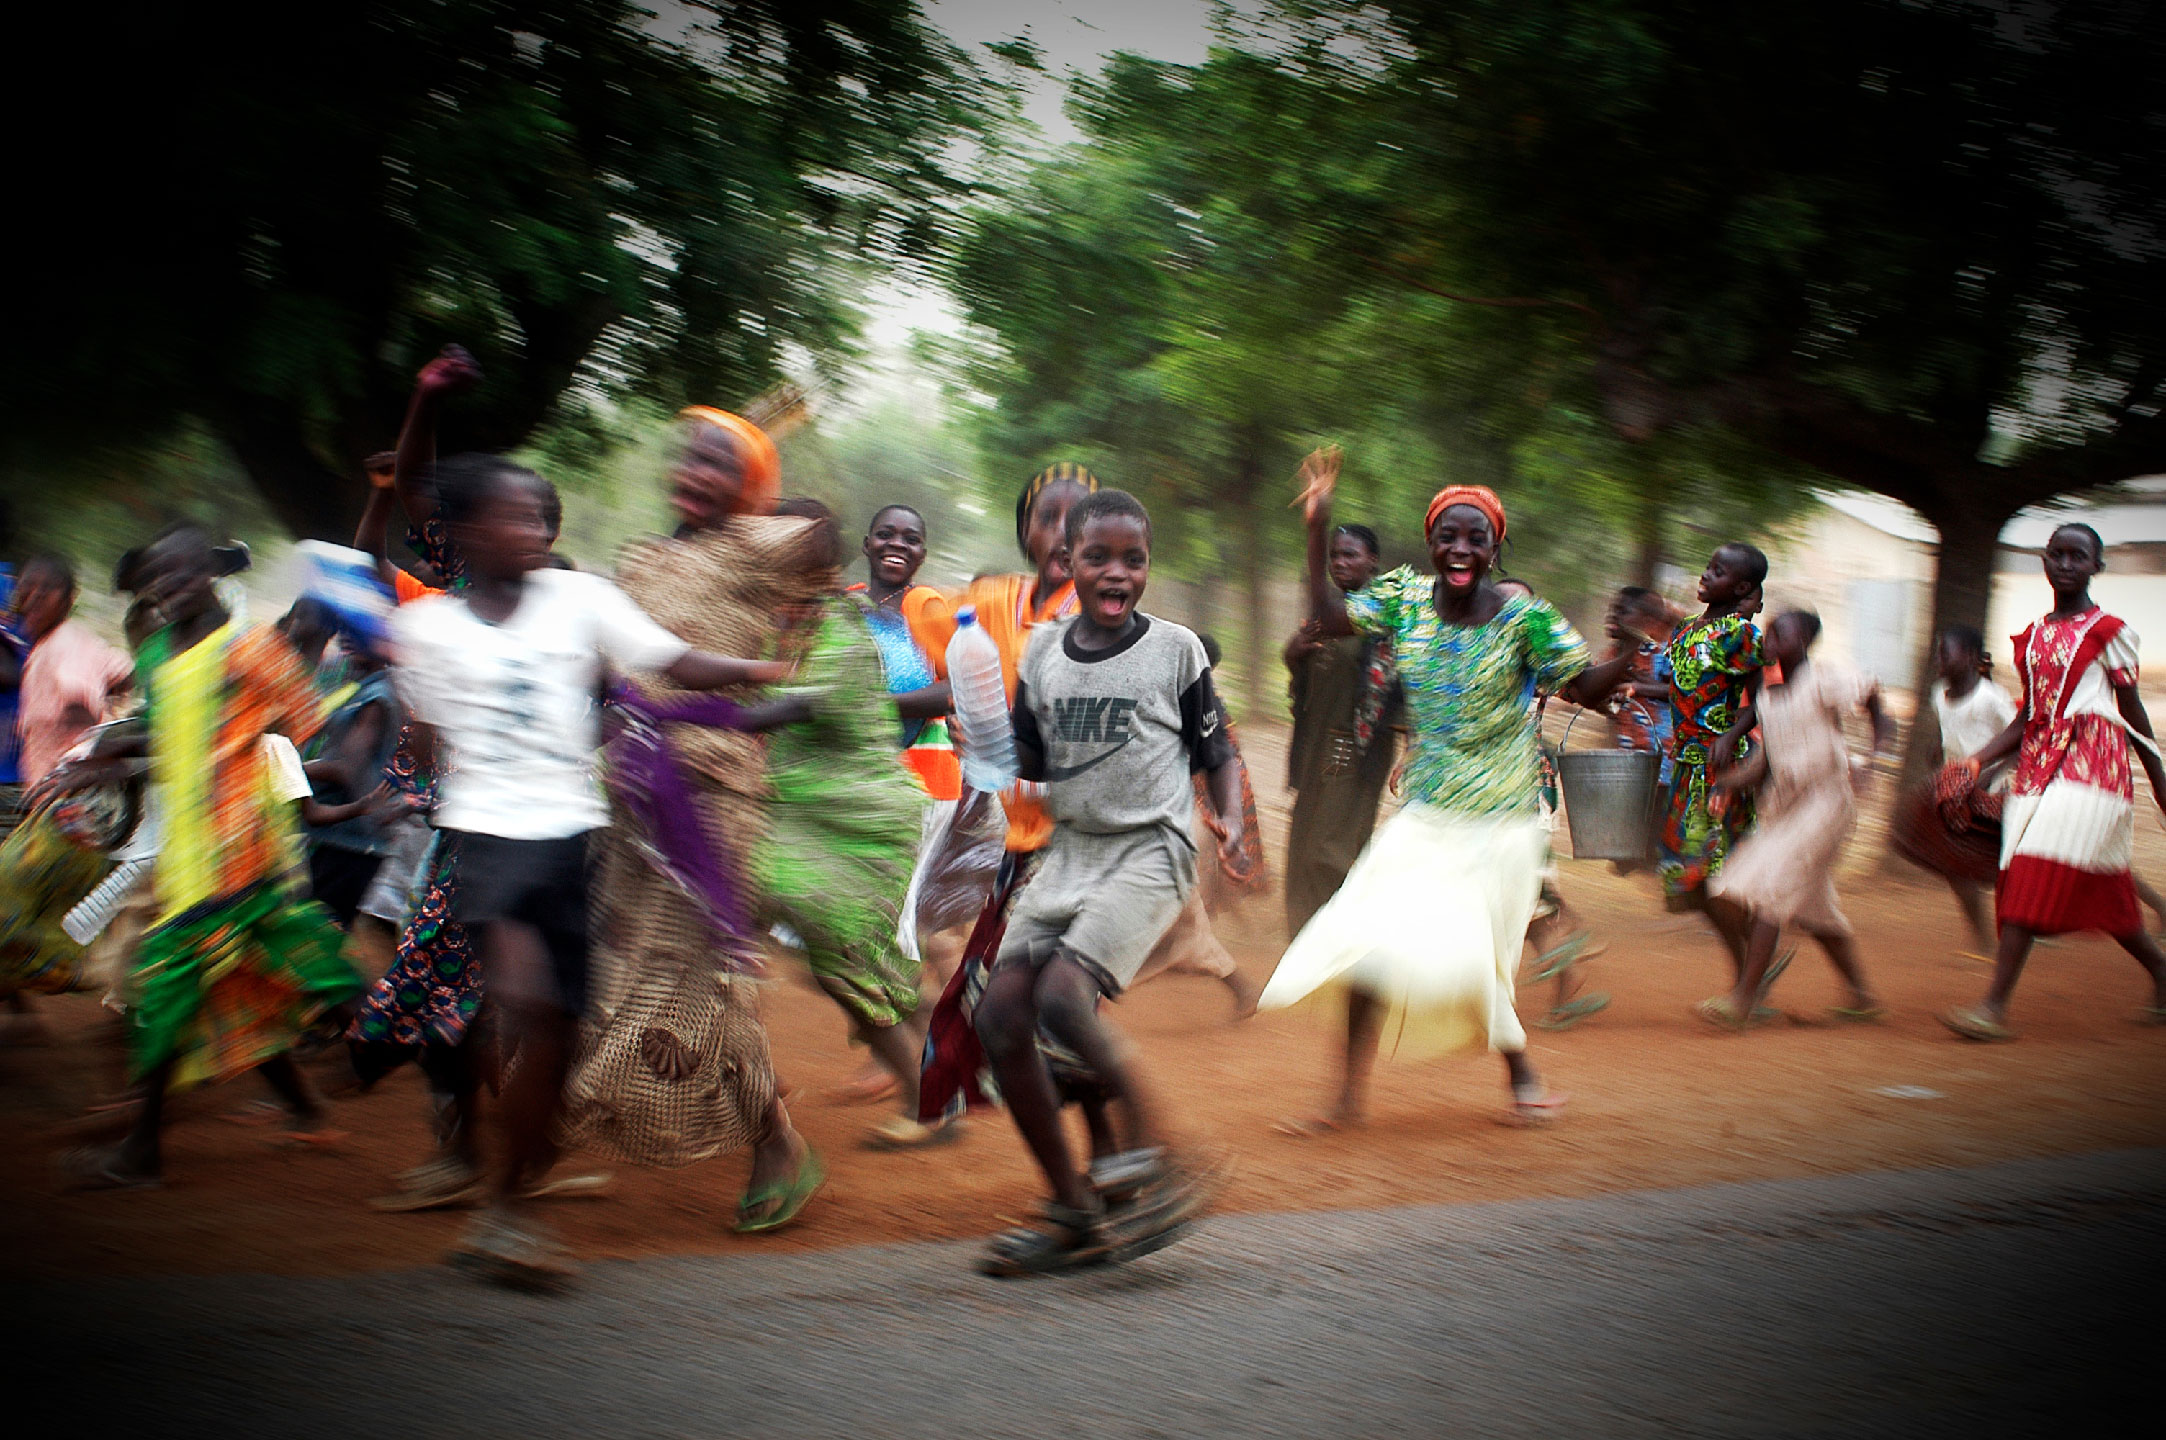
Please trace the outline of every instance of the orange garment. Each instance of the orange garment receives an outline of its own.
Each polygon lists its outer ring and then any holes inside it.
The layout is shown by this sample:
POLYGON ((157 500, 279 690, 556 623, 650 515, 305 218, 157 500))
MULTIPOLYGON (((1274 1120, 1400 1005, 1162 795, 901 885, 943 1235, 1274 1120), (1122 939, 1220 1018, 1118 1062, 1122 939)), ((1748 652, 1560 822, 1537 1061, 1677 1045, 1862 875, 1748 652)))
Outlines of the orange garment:
MULTIPOLYGON (((1078 604, 1072 583, 1065 583, 1041 604, 1037 600, 1035 575, 1012 574, 983 577, 969 584, 955 604, 975 606, 977 622, 994 641, 1001 660, 1003 681, 1012 706, 1017 686, 1017 671, 1032 625, 1074 614, 1078 604)), ((1005 848, 1014 853, 1040 849, 1050 837, 1054 825, 1039 799, 1027 797, 1015 786, 1001 796, 1010 823, 1005 848)), ((946 674, 945 658, 946 638, 953 634, 952 614, 938 651, 927 648, 942 676, 946 674)))
POLYGON ((444 590, 428 586, 402 569, 394 566, 392 570, 392 581, 397 604, 404 605, 423 598, 442 594, 444 590))
POLYGON ((759 426, 739 415, 713 407, 692 406, 679 411, 679 418, 701 422, 719 429, 731 439, 739 457, 742 477, 742 486, 736 513, 759 516, 771 515, 780 495, 779 452, 771 437, 759 426))
POLYGON ((913 638, 928 658, 939 681, 948 679, 945 657, 946 647, 955 630, 955 604, 945 593, 929 585, 912 585, 902 596, 900 611, 913 638))

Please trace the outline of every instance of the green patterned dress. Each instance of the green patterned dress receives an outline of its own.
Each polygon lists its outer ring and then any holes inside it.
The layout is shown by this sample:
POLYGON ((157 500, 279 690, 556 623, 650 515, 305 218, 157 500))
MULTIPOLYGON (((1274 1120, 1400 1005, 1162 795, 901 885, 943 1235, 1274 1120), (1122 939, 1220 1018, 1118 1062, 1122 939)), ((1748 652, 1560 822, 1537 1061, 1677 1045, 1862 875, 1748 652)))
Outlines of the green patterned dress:
POLYGON ((899 915, 916 859, 925 797, 896 754, 896 716, 872 632, 850 601, 827 600, 806 657, 784 694, 811 698, 816 718, 775 732, 768 745, 768 773, 774 792, 768 833, 751 854, 749 868, 765 916, 796 931, 815 976, 857 1020, 878 1029, 910 1018, 918 1006, 918 964, 904 956, 897 938, 899 915))
MULTIPOLYGON (((1720 811, 1715 808, 1708 775, 1714 742, 1733 725, 1750 697, 1750 684, 1765 663, 1761 632, 1746 616, 1728 615, 1691 620, 1679 629, 1667 649, 1674 725, 1671 737, 1671 779, 1664 821, 1658 840, 1658 867, 1668 902, 1674 907, 1690 906, 1724 864, 1731 846, 1750 826, 1753 810, 1749 795, 1733 796, 1720 811)), ((1738 759, 1749 755, 1749 746, 1740 744, 1738 759)))
POLYGON ((1512 598, 1484 625, 1450 626, 1436 613, 1432 577, 1402 566, 1347 598, 1347 614, 1357 632, 1391 638, 1413 736, 1404 779, 1408 804, 1379 829, 1338 891, 1296 936, 1260 998, 1264 1010, 1325 1001, 1337 1026, 1344 993, 1357 992, 1385 1006, 1382 1034, 1387 1052, 1410 1058, 1480 1045, 1507 1053, 1525 1049, 1526 1037, 1514 1011, 1515 974, 1548 854, 1548 834, 1536 803, 1541 771, 1531 706, 1536 688, 1555 692, 1588 666, 1587 648, 1575 629, 1546 601, 1512 598))
POLYGON ((1546 600, 1513 597, 1487 625, 1455 626, 1443 622, 1434 605, 1434 577, 1402 565, 1345 599, 1348 616, 1358 633, 1391 639, 1407 704, 1411 742, 1403 785, 1407 799, 1471 814, 1535 813, 1541 775, 1532 710, 1536 689, 1553 693, 1589 665, 1588 649, 1574 627, 1546 600))

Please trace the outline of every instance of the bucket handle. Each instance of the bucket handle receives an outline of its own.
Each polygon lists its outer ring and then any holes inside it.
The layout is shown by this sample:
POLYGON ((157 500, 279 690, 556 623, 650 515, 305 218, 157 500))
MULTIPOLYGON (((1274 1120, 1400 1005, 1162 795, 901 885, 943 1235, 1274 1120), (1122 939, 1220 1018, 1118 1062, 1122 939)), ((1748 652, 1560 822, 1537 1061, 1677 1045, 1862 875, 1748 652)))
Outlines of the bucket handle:
MULTIPOLYGON (((1585 707, 1575 707, 1575 711, 1557 745, 1556 752, 1560 755, 1567 751, 1570 736, 1579 719, 1590 711, 1585 707)), ((1651 711, 1644 701, 1635 697, 1627 702, 1629 706, 1638 710, 1642 719, 1651 730, 1654 722, 1651 711)))

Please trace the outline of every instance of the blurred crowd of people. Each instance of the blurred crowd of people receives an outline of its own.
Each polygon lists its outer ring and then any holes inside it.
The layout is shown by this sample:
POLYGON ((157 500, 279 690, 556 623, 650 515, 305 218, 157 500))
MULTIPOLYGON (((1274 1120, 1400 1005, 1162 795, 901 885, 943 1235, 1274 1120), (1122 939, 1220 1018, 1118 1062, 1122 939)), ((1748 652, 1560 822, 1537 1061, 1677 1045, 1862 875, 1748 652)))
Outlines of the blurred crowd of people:
MULTIPOLYGON (((456 348, 423 368, 396 449, 371 458, 352 583, 309 590, 274 626, 246 624, 232 579, 248 556, 193 523, 167 526, 117 567, 131 656, 70 616, 80 579, 63 557, 32 555, 11 572, 0 639, 1 985, 18 1028, 39 1024, 31 995, 98 992, 127 1051, 124 1140, 66 1157, 84 1188, 156 1186, 168 1096, 255 1070, 272 1092, 261 1117, 301 1146, 338 1142, 325 1092, 364 1090, 411 1061, 426 1079, 430 1155, 370 1202, 386 1211, 475 1208, 453 1259, 495 1279, 547 1284, 575 1270, 532 1202, 607 1188, 609 1176, 560 1166, 565 1149, 663 1167, 749 1150, 735 1229, 758 1234, 796 1221, 827 1177, 789 1115, 756 984, 776 964, 802 966, 871 1057, 845 1097, 893 1106, 864 1141, 883 1150, 943 1145, 972 1108, 1004 1105, 1047 1185, 1040 1223, 996 1236, 981 1268, 1009 1276, 1118 1261, 1170 1243, 1210 1203, 1222 1162, 1171 1144, 1163 1094, 1102 1014, 1103 1002, 1170 970, 1223 981, 1237 1012, 1326 1002, 1345 1018, 1344 1070, 1329 1105, 1284 1127, 1300 1135, 1360 1125, 1383 1037, 1403 1057, 1485 1047, 1504 1058, 1509 1122, 1546 1123, 1565 1102, 1531 1067, 1515 994, 1522 974, 1557 986, 1539 1025, 1569 1028, 1607 1003, 1577 979, 1600 948, 1563 902, 1551 847, 1560 787, 1540 718, 1552 699, 1609 715, 1611 748, 1647 755, 1649 865, 1672 907, 1703 914, 1731 957, 1730 985, 1697 1012, 1724 1031, 1763 1023, 1791 930, 1817 940, 1846 984, 1844 1022, 1883 1016, 1834 886, 1867 766, 1849 753, 1843 722, 1862 713, 1885 760, 1895 733, 1872 684, 1814 650, 1818 618, 1789 610, 1762 627, 1767 558, 1742 542, 1712 553, 1692 616, 1636 586, 1615 596, 1601 659, 1557 609, 1499 571, 1506 506, 1482 486, 1445 487, 1421 518, 1433 571, 1382 568, 1376 530, 1332 521, 1336 451, 1303 462, 1309 617, 1289 641, 1292 825, 1282 873, 1290 947, 1260 991, 1213 935, 1210 901, 1270 884, 1251 786, 1206 638, 1144 610, 1152 527, 1142 503, 1071 463, 1032 476, 1014 504, 1021 569, 949 592, 920 582, 927 522, 906 504, 878 509, 860 541, 865 577, 847 585, 841 524, 819 501, 784 497, 779 452, 757 414, 686 409, 668 482, 677 528, 626 549, 611 580, 556 554, 563 504, 546 479, 497 455, 436 456, 439 415, 483 377, 456 348), (960 634, 996 653, 1013 772, 984 782, 985 755, 958 753, 960 634), (1080 1109, 1090 1154, 1075 1155, 1062 1111, 1080 1109), (394 516, 418 565, 392 562, 394 516)), ((1898 843, 1949 881, 1996 973, 1984 1000, 1941 1017, 1968 1040, 2009 1039, 2008 1003, 2034 937, 2085 928, 2113 934, 2154 981, 2144 1019, 2166 1020, 2166 964, 2142 924, 2131 862, 2132 756, 2166 795, 2127 627, 2089 601, 2099 538, 2073 524, 2045 552, 2056 607, 2017 639, 2021 703, 1993 684, 1975 631, 1944 635, 1934 702, 1947 765, 1899 810, 1898 843)))

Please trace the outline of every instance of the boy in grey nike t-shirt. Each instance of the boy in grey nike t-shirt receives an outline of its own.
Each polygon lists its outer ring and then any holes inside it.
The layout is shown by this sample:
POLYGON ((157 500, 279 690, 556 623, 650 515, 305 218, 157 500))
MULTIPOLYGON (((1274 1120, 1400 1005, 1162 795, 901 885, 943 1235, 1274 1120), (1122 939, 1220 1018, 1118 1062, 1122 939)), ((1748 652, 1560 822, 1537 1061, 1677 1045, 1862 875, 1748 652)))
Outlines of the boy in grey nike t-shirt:
POLYGON ((1196 884, 1191 772, 1206 772, 1222 851, 1238 862, 1243 826, 1238 770, 1221 722, 1202 644, 1186 627, 1135 612, 1149 575, 1149 520, 1142 506, 1125 492, 1104 489, 1078 501, 1068 517, 1067 541, 1079 612, 1067 622, 1037 627, 1018 670, 1014 723, 1021 776, 1044 782, 1055 830, 1034 873, 1018 895, 974 1021, 1011 1113, 1053 1189, 1052 1231, 1015 1231, 999 1238, 983 1267, 996 1274, 1049 1270, 1153 1248, 1196 1212, 1199 1188, 1166 1161, 1128 1052, 1096 1012, 1101 996, 1117 996, 1131 983, 1196 884), (1039 1025, 1093 1068, 1119 1103, 1125 1152, 1079 1174, 1059 1118, 1056 1093, 1037 1041, 1039 1025), (1134 1194, 1140 1175, 1142 1194, 1109 1229, 1100 1192, 1134 1194))

